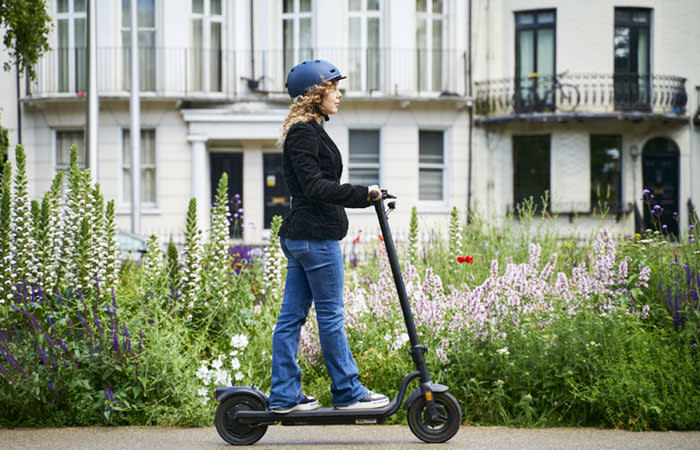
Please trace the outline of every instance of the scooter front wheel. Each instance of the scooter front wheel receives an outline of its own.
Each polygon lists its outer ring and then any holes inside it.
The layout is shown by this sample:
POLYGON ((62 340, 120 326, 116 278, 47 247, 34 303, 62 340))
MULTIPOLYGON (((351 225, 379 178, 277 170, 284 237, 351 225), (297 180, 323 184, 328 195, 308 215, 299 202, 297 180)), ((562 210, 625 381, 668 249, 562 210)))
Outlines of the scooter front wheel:
POLYGON ((461 423, 461 409, 456 399, 450 394, 446 392, 433 392, 433 399, 438 412, 439 418, 436 420, 432 420, 428 411, 427 404, 424 396, 417 398, 409 408, 407 416, 409 427, 414 434, 420 439, 429 443, 440 443, 445 442, 452 438, 458 431, 461 423))
POLYGON ((240 394, 236 394, 228 398, 219 404, 216 411, 215 422, 216 428, 220 436, 228 443, 234 445, 249 445, 258 441, 265 433, 267 429, 267 425, 252 425, 244 423, 234 419, 234 415, 239 411, 246 410, 264 410, 265 408, 260 400, 250 395, 240 394))

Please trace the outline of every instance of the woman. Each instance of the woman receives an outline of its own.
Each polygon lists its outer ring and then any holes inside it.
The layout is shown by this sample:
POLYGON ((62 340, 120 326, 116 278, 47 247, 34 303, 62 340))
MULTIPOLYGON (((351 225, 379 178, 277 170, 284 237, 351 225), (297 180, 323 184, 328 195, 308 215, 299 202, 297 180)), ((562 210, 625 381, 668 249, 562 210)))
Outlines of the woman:
POLYGON ((287 88, 294 102, 284 123, 282 133, 284 174, 291 194, 291 210, 286 216, 279 232, 281 246, 288 260, 288 269, 282 306, 273 335, 270 410, 279 413, 317 409, 319 405, 316 399, 303 393, 301 383, 301 373, 297 360, 301 329, 307 318, 312 302, 315 306, 322 352, 332 384, 333 405, 339 409, 379 408, 389 404, 388 397, 370 391, 359 382, 359 373, 345 334, 343 308, 344 264, 339 242, 347 233, 348 223, 344 207, 360 208, 370 206, 369 191, 379 190, 378 186, 363 186, 338 183, 343 169, 340 152, 322 127, 323 120, 337 112, 341 95, 337 87, 338 81, 345 78, 331 62, 309 59, 292 68, 287 78, 287 88))

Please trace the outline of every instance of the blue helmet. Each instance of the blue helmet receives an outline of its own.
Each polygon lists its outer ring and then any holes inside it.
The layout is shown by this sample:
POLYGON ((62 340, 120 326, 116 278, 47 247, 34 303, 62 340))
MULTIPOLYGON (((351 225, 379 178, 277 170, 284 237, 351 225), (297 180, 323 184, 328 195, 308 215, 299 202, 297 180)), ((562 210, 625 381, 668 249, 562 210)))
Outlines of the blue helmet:
POLYGON ((302 61, 292 68, 289 73, 285 85, 291 98, 294 98, 305 93, 310 88, 321 84, 326 81, 340 80, 346 78, 334 65, 327 61, 318 59, 302 61))

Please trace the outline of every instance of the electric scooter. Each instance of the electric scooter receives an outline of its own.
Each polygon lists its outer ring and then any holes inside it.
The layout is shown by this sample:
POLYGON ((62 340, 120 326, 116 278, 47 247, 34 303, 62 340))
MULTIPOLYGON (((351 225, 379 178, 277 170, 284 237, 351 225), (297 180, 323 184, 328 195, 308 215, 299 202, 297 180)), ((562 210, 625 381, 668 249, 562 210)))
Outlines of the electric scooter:
MULTIPOLYGON (((234 445, 250 445, 262 438, 268 426, 278 423, 286 425, 374 424, 384 422, 386 418, 396 413, 403 403, 409 427, 415 436, 428 443, 440 443, 448 441, 458 432, 461 422, 461 409, 456 399, 446 391, 449 387, 431 382, 424 355, 427 349, 419 341, 399 264, 383 201, 396 198, 385 190, 381 192, 373 191, 370 196, 376 200, 374 204, 395 283, 411 347, 409 352, 416 368, 404 378, 396 395, 388 405, 382 408, 370 409, 343 410, 326 407, 308 411, 295 411, 284 415, 270 411, 267 396, 254 386, 216 387, 214 396, 219 403, 216 411, 215 424, 219 435, 228 443, 234 445), (403 402, 409 383, 418 378, 420 385, 403 402)), ((388 202, 389 209, 395 209, 395 202, 388 202)))

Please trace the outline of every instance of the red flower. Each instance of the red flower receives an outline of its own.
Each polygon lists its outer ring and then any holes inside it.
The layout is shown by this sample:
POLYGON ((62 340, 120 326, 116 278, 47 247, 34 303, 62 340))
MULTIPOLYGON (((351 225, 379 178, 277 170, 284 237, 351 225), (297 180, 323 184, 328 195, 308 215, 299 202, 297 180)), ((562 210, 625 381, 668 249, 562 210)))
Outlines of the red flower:
POLYGON ((384 239, 382 235, 378 235, 379 240, 382 242, 384 242, 384 239))
POLYGON ((356 244, 360 242, 360 237, 359 235, 353 239, 353 244, 356 244))
POLYGON ((460 263, 466 263, 473 264, 474 260, 472 256, 458 256, 457 258, 457 262, 460 263))
POLYGON ((77 91, 77 96, 80 98, 85 97, 85 92, 81 91, 80 91, 78 93, 77 91))

